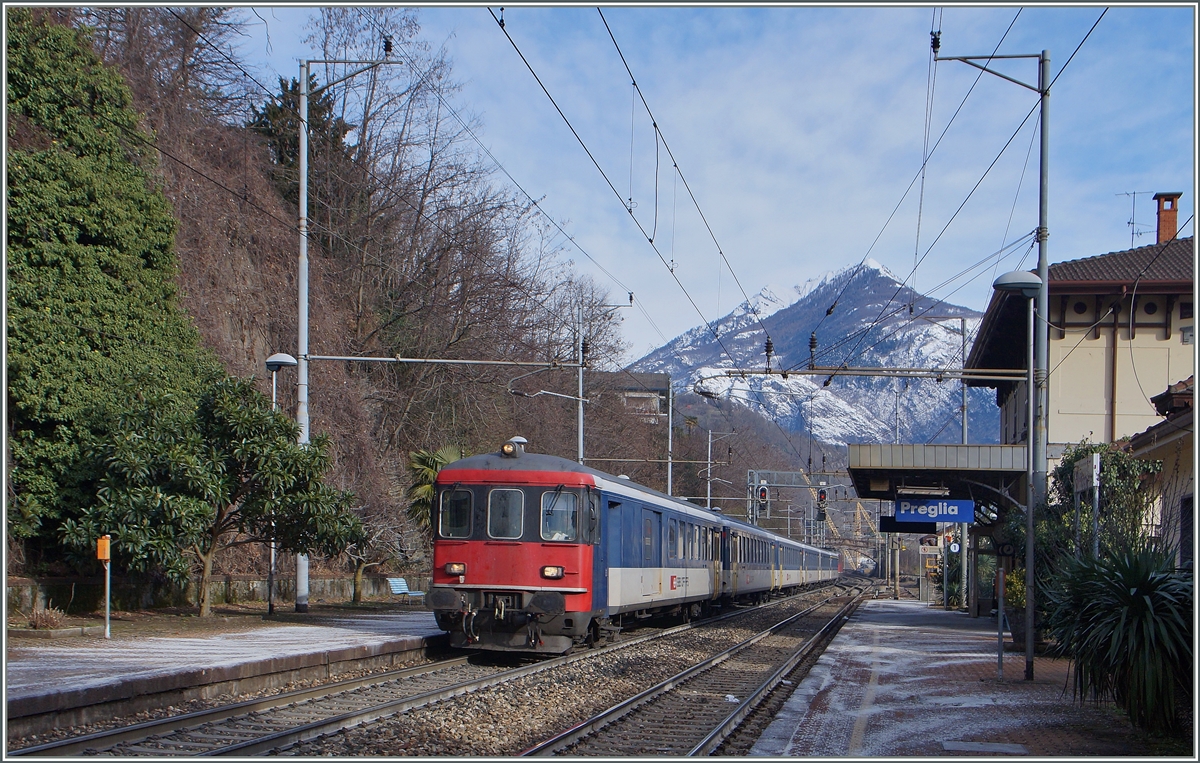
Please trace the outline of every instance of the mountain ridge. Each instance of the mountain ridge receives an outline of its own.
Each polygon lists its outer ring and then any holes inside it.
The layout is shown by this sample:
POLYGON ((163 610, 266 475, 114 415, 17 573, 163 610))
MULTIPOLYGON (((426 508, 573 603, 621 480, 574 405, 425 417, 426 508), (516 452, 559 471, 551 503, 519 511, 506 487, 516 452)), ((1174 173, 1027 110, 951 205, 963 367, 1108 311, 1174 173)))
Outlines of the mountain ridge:
MULTIPOLYGON (((787 288, 769 284, 712 324, 696 326, 629 365, 630 371, 665 372, 704 396, 727 397, 779 423, 783 428, 835 444, 854 442, 961 442, 961 391, 957 383, 923 379, 903 380, 809 372, 810 360, 818 367, 959 368, 963 357, 961 329, 964 321, 969 342, 982 316, 978 312, 916 293, 880 263, 869 259, 860 264, 832 271, 787 288), (766 375, 765 343, 768 333, 773 344, 770 368, 778 373, 766 375), (813 331, 818 339, 815 353, 809 350, 813 331)), ((998 414, 990 389, 968 389, 968 427, 972 442, 997 442, 998 414)))

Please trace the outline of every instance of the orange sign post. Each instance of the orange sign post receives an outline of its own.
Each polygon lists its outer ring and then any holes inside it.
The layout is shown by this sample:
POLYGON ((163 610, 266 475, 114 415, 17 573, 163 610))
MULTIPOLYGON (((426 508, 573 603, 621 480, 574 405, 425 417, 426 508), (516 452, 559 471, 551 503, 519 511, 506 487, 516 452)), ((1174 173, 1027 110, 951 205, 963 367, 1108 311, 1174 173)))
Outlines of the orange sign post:
POLYGON ((102 562, 105 572, 105 638, 110 640, 110 594, 111 588, 110 584, 111 536, 107 534, 97 539, 97 558, 102 562))

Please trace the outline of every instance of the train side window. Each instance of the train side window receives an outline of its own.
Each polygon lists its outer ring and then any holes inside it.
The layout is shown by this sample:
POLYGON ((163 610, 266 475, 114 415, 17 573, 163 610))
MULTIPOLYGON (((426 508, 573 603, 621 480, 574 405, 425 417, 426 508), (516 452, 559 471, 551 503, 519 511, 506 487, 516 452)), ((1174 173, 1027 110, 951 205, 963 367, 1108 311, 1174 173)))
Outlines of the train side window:
POLYGON ((668 554, 669 558, 676 558, 677 527, 677 520, 672 518, 668 523, 668 554))
POLYGON ((469 537, 471 530, 472 494, 469 490, 446 490, 441 493, 441 498, 439 514, 439 532, 442 537, 449 538, 464 538, 469 537))
POLYGON ((524 493, 519 489, 495 489, 489 492, 487 532, 489 537, 501 539, 516 539, 521 537, 523 533, 523 515, 524 493))
POLYGON ((548 491, 542 494, 541 528, 541 537, 546 540, 563 541, 575 541, 578 533, 578 503, 576 494, 563 491, 561 486, 553 491, 548 491))

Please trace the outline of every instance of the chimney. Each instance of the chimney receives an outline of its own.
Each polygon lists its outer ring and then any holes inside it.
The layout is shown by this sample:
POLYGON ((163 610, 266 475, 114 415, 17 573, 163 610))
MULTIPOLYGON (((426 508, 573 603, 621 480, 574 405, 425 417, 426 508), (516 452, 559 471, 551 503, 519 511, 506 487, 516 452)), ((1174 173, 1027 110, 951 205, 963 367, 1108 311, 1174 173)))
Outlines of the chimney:
POLYGON ((1177 212, 1178 200, 1181 196, 1182 192, 1161 192, 1155 194, 1152 198, 1158 202, 1157 225, 1157 243, 1163 243, 1169 241, 1175 237, 1177 232, 1177 212))

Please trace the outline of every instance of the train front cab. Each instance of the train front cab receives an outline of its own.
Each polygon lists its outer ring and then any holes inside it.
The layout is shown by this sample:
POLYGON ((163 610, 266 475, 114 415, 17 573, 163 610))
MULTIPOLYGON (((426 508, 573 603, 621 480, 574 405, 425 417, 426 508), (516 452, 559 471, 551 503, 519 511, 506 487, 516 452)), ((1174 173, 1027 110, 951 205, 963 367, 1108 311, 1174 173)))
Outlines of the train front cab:
POLYGON ((438 483, 433 519, 435 536, 433 578, 427 606, 434 611, 438 626, 449 633, 453 647, 532 652, 562 653, 592 636, 588 627, 599 613, 593 601, 594 552, 600 535, 599 495, 584 474, 558 474, 559 484, 533 484, 505 481, 505 472, 487 472, 488 484, 438 483))

